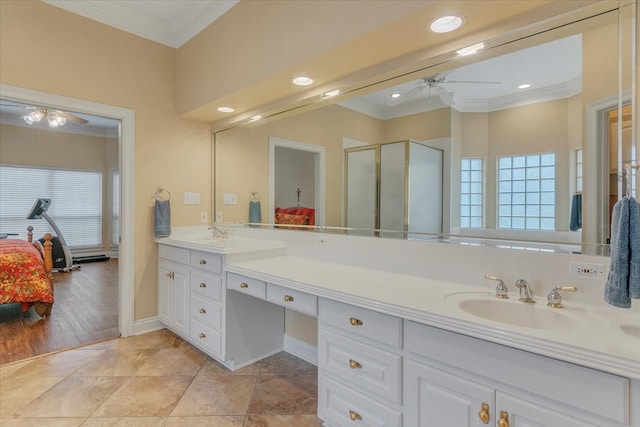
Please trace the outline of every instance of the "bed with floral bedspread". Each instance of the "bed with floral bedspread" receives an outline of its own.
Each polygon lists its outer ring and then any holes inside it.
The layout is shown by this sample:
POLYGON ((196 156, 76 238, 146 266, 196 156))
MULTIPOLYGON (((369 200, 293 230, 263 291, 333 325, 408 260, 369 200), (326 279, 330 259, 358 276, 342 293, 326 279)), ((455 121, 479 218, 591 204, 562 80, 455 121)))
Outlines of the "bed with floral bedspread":
POLYGON ((29 241, 17 239, 0 239, 0 304, 13 304, 18 303, 22 305, 22 312, 27 311, 32 305, 39 316, 44 317, 50 314, 54 300, 53 293, 53 278, 51 272, 52 265, 51 258, 51 235, 46 235, 44 246, 37 240, 32 242, 31 230, 29 230, 29 241))

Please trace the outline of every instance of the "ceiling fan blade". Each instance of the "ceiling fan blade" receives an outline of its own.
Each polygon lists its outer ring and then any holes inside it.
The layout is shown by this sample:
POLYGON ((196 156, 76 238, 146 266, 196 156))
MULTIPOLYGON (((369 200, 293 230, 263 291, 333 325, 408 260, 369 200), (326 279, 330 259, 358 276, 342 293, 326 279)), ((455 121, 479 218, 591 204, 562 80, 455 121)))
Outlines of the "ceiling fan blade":
POLYGON ((88 123, 88 120, 79 117, 69 113, 63 112, 58 112, 58 114, 66 119, 71 122, 78 124, 84 124, 88 123))
POLYGON ((438 83, 452 83, 471 84, 502 84, 502 82, 494 81, 479 81, 459 80, 445 80, 447 81, 442 81, 438 83))

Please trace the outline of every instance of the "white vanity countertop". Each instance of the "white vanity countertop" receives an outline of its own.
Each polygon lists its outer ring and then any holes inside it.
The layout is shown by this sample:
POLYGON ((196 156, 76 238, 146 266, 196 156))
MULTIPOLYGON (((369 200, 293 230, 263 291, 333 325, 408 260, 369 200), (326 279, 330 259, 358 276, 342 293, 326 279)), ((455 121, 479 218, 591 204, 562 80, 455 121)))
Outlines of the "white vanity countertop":
POLYGON ((192 230, 187 227, 183 227, 181 232, 167 237, 156 239, 156 242, 163 244, 190 249, 214 252, 220 254, 245 254, 254 253, 262 251, 274 251, 286 249, 286 244, 280 241, 248 238, 237 236, 226 238, 214 238, 211 230, 203 234, 202 227, 194 227, 192 230))
POLYGON ((547 307, 545 298, 538 298, 535 306, 518 301, 518 294, 512 294, 509 300, 497 300, 490 289, 419 277, 288 256, 277 256, 246 261, 229 261, 226 270, 269 282, 414 321, 558 359, 633 378, 640 379, 640 320, 637 314, 614 308, 590 306, 571 302, 561 309, 547 307), (461 309, 459 303, 466 299, 485 300, 490 304, 505 304, 505 312, 517 313, 521 305, 524 321, 527 316, 538 317, 545 326, 540 328, 516 326, 472 315, 461 309))

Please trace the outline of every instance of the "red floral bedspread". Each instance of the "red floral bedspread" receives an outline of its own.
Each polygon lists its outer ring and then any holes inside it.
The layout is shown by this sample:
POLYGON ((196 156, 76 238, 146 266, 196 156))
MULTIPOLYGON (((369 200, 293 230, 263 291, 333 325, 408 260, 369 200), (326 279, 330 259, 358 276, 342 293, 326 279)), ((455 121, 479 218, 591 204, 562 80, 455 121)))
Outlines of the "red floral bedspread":
POLYGON ((37 248, 28 242, 16 239, 0 239, 0 304, 13 303, 27 303, 36 302, 53 303, 53 289, 44 268, 43 258, 37 248))

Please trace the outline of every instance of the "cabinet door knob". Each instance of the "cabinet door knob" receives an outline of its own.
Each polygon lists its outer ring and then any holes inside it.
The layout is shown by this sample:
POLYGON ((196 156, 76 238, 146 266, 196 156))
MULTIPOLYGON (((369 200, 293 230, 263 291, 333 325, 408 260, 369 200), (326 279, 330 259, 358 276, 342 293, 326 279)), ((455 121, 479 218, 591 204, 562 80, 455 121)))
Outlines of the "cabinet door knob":
POLYGON ((200 339, 202 339, 206 338, 206 335, 204 333, 200 333, 199 336, 200 339))
POLYGON ((354 411, 350 410, 349 412, 349 416, 352 421, 361 420, 362 420, 362 416, 358 413, 354 411))
POLYGON ((206 283, 203 282, 199 284, 200 289, 201 288, 205 288, 207 287, 206 283))
POLYGON ((490 417, 489 412, 489 406, 488 404, 483 402, 481 405, 481 410, 478 414, 479 417, 483 424, 488 424, 489 422, 490 417))
POLYGON ((353 326, 359 326, 363 325, 363 322, 357 318, 351 317, 350 320, 350 324, 353 326))
POLYGON ((294 301, 294 297, 289 295, 285 295, 284 297, 284 301, 287 302, 292 302, 294 301))
POLYGON ((349 365, 351 369, 361 369, 362 367, 362 365, 358 362, 354 360, 350 359, 349 361, 349 365))
POLYGON ((170 271, 165 275, 169 278, 171 278, 171 271, 170 271))
POLYGON ((498 427, 509 427, 508 414, 508 412, 500 410, 500 418, 497 423, 498 427))
POLYGON ((202 308, 199 310, 199 313, 204 314, 206 314, 206 309, 202 308))
POLYGON ((202 259, 198 262, 202 265, 205 265, 207 263, 206 260, 202 259))
POLYGON ((240 288, 247 288, 250 286, 247 283, 243 282, 240 284, 240 288))

